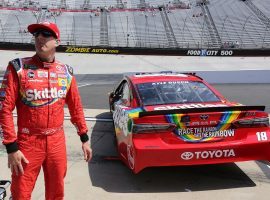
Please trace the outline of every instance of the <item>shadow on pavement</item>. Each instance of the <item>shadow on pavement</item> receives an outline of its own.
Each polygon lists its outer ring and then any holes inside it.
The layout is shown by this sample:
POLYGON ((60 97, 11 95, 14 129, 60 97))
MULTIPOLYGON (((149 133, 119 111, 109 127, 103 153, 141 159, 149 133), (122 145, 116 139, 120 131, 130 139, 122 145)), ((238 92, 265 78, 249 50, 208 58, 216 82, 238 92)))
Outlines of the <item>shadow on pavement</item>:
POLYGON ((269 161, 265 161, 261 160, 263 161, 255 161, 255 162, 262 171, 267 178, 269 183, 270 177, 270 170, 269 165, 270 167, 270 163, 269 161))
MULTIPOLYGON (((91 136, 91 146, 93 150, 93 160, 98 157, 111 156, 118 156, 117 150, 115 145, 115 141, 114 130, 113 122, 108 122, 96 121, 96 122, 93 128, 91 136)), ((112 117, 110 112, 105 112, 96 116, 97 119, 111 119, 112 117)))
MULTIPOLYGON (((104 157, 118 155, 115 143, 113 123, 97 122, 93 129, 91 139, 91 143, 93 150, 93 158, 89 165, 89 172, 91 180, 93 186, 101 188, 108 192, 123 193, 138 193, 179 192, 201 191, 208 190, 214 190, 245 187, 252 187, 257 186, 235 163, 210 165, 191 166, 171 167, 159 167, 147 168, 135 176, 120 160, 105 160, 104 157)), ((109 113, 103 113, 96 117, 109 116, 109 113)))
POLYGON ((196 191, 215 190, 235 188, 252 187, 256 186, 254 182, 235 164, 226 164, 180 167, 163 167, 147 168, 137 175, 133 174, 130 170, 119 161, 94 160, 89 166, 89 170, 90 176, 93 186, 101 188, 108 192, 125 193, 144 193, 173 192, 185 192, 196 191))

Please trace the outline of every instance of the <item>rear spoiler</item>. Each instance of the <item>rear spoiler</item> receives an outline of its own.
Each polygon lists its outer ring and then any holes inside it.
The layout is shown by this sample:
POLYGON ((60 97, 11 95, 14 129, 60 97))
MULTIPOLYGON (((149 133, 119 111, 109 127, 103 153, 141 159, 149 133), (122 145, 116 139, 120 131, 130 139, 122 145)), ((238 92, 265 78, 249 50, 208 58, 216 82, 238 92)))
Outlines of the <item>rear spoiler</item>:
POLYGON ((265 110, 265 106, 231 106, 227 107, 216 107, 198 108, 194 108, 176 109, 164 110, 148 111, 144 111, 139 113, 139 119, 140 117, 157 115, 172 114, 180 114, 195 113, 214 112, 236 111, 255 111, 253 110, 259 111, 263 111, 265 110))

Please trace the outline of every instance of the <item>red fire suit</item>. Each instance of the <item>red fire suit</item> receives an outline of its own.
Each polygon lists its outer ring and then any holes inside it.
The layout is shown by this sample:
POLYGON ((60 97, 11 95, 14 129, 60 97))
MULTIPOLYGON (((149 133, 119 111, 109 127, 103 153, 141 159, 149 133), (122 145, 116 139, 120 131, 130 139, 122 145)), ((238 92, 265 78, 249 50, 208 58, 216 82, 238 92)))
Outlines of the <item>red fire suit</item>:
POLYGON ((87 131, 88 131, 85 121, 81 102, 75 78, 73 75, 72 68, 57 61, 50 63, 42 62, 37 55, 28 58, 16 59, 10 62, 5 73, 0 91, 0 128, 4 135, 3 143, 6 147, 8 153, 16 152, 19 149, 29 161, 28 165, 23 162, 24 174, 17 176, 13 172, 11 190, 13 199, 30 199, 38 175, 42 166, 44 171, 46 194, 46 199, 63 199, 64 195, 64 180, 67 165, 66 154, 65 138, 63 130, 64 112, 64 105, 67 104, 71 115, 71 121, 75 126, 82 142, 88 141, 87 131), (18 116, 17 120, 18 130, 17 134, 15 133, 12 112, 16 106, 18 116))

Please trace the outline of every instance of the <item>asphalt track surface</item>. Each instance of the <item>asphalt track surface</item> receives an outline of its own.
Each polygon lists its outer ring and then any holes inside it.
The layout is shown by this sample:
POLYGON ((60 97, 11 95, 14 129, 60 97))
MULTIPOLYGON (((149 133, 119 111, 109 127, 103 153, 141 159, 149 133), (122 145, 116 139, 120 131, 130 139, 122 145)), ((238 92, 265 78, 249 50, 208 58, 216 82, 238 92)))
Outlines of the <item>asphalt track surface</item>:
MULTIPOLYGON (((118 84, 122 77, 122 74, 111 74, 93 75, 88 74, 84 75, 77 75, 78 86, 81 95, 84 108, 93 109, 109 109, 108 102, 108 93, 113 90, 116 85, 118 84)), ((234 84, 210 84, 213 86, 225 96, 228 100, 235 101, 241 103, 245 105, 266 105, 266 111, 270 114, 270 84, 266 83, 250 84, 232 83, 234 84)))

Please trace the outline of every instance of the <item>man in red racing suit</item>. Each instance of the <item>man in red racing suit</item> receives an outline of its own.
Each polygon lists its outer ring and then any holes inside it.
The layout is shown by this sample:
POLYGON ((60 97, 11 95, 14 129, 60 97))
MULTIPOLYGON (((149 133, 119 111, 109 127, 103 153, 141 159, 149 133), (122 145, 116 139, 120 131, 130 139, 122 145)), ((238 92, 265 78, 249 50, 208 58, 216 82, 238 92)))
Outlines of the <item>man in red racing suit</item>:
POLYGON ((8 155, 8 164, 12 172, 12 180, 11 191, 13 200, 30 199, 38 175, 42 166, 44 173, 45 180, 46 200, 64 199, 64 179, 67 167, 65 138, 63 129, 64 113, 64 105, 67 104, 71 115, 71 121, 75 126, 82 142, 82 146, 85 160, 88 161, 92 158, 92 151, 89 144, 88 131, 84 117, 83 110, 75 78, 73 75, 72 68, 55 60, 55 50, 59 43, 60 34, 56 25, 48 22, 44 22, 39 24, 33 24, 28 27, 29 32, 35 36, 36 55, 32 57, 12 60, 9 64, 3 79, 0 91, 0 128, 4 135, 3 143, 6 147, 8 155), (16 106, 18 118, 17 121, 18 131, 16 135, 12 113, 16 106))

